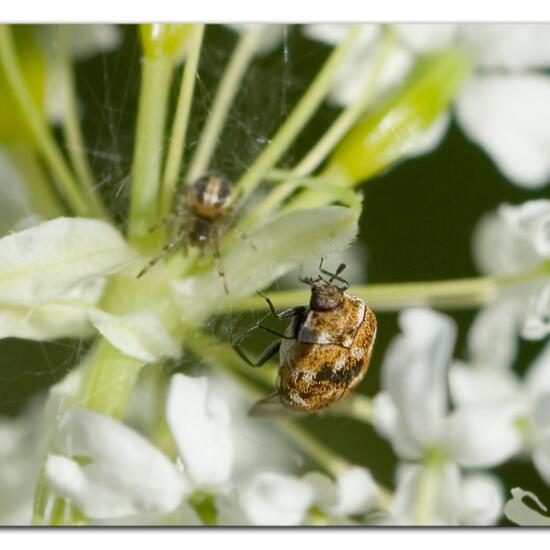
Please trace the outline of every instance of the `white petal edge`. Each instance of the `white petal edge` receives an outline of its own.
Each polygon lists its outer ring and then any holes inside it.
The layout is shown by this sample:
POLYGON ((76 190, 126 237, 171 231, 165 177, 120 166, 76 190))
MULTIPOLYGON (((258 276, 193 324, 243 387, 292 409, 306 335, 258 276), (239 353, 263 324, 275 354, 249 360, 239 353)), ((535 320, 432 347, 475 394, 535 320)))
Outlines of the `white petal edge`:
POLYGON ((527 188, 537 188, 546 185, 550 180, 550 158, 547 154, 550 144, 550 103, 547 99, 550 94, 550 80, 547 76, 531 74, 508 76, 475 76, 463 90, 456 103, 457 119, 467 135, 486 150, 506 177, 518 185, 527 188))
POLYGON ((459 25, 460 39, 462 46, 470 52, 477 66, 487 69, 499 69, 522 70, 533 68, 544 68, 550 66, 550 24, 498 24, 493 23, 489 24, 459 25))
POLYGON ((390 507, 390 512, 400 524, 411 525, 420 523, 433 526, 454 525, 458 524, 460 473, 456 464, 451 462, 444 465, 441 471, 433 504, 427 517, 419 517, 420 513, 418 509, 419 490, 421 489, 421 479, 423 466, 417 465, 402 464, 399 469, 399 477, 396 491, 390 507))
POLYGON ((189 490, 175 467, 166 456, 140 435, 122 424, 92 411, 75 408, 66 412, 60 423, 57 438, 57 448, 62 455, 49 455, 46 465, 46 478, 55 494, 71 500, 90 519, 112 519, 155 514, 166 514, 174 510, 189 490), (91 460, 89 464, 81 465, 72 457, 84 457, 91 460))
POLYGON ((526 202, 520 205, 502 205, 499 209, 500 214, 513 229, 530 242, 537 253, 543 258, 550 258, 550 200, 539 199, 526 202))
POLYGON ((287 526, 300 525, 305 519, 308 509, 314 502, 315 491, 307 482, 285 474, 265 472, 256 476, 242 495, 241 504, 250 523, 259 526, 287 526))
POLYGON ((459 464, 464 466, 487 467, 493 467, 509 459, 522 449, 521 435, 514 422, 524 411, 521 403, 509 402, 491 404, 469 405, 459 408, 450 415, 445 424, 443 439, 447 450, 459 464))
POLYGON ((538 498, 534 493, 517 488, 512 488, 512 499, 508 500, 504 508, 504 515, 512 522, 522 526, 550 526, 550 517, 546 516, 526 505, 523 500, 525 498, 530 498, 542 511, 546 512, 547 508, 538 498))
POLYGON ((457 33, 460 26, 455 24, 396 24, 391 27, 396 33, 400 41, 406 46, 418 54, 426 54, 449 47, 455 42, 457 33))
POLYGON ((474 230, 472 240, 472 252, 477 267, 481 273, 488 275, 504 275, 513 274, 537 265, 540 261, 540 257, 527 237, 515 228, 503 218, 502 213, 489 212, 478 221, 474 230))
POLYGON ((518 335, 518 310, 517 303, 513 300, 501 299, 481 309, 475 318, 468 332, 468 346, 470 360, 478 366, 494 368, 504 370, 510 369, 517 355, 518 335))
POLYGON ((217 488, 227 483, 232 472, 235 451, 231 427, 231 419, 227 403, 212 393, 207 377, 196 378, 180 374, 172 377, 166 405, 166 418, 188 476, 198 488, 217 488))
POLYGON ((338 476, 337 481, 337 501, 335 505, 330 508, 330 513, 336 516, 346 516, 366 513, 376 505, 377 499, 377 486, 371 474, 367 469, 359 467, 353 467, 338 476))
POLYGON ((58 218, 43 223, 38 226, 10 235, 0 239, 0 303, 19 305, 37 305, 64 297, 76 287, 91 279, 110 274, 122 268, 135 258, 135 254, 129 249, 121 235, 108 223, 97 220, 78 218, 58 218))
POLYGON ((463 477, 460 486, 460 517, 459 521, 461 525, 474 526, 482 526, 495 525, 501 517, 504 503, 503 487, 499 479, 495 476, 488 474, 469 474, 463 477))
POLYGON ((146 363, 157 361, 163 357, 177 358, 180 352, 178 344, 170 335, 159 319, 151 311, 142 310, 123 316, 116 316, 94 308, 87 310, 90 320, 98 331, 115 347, 123 353, 146 363))
POLYGON ((453 403, 458 406, 486 404, 493 402, 498 402, 520 400, 522 395, 521 383, 513 371, 509 370, 465 364, 460 362, 454 362, 449 369, 449 383, 450 393, 453 403))
POLYGON ((393 340, 386 354, 382 369, 382 388, 390 394, 400 414, 400 421, 412 438, 421 443, 430 444, 438 434, 447 410, 447 391, 446 376, 456 338, 456 328, 451 318, 427 309, 415 308, 400 312, 399 321, 402 333, 393 340))
POLYGON ((36 340, 51 340, 59 338, 85 338, 93 336, 94 332, 88 318, 87 309, 94 306, 102 296, 105 286, 105 279, 93 279, 76 287, 63 299, 32 307, 21 305, 4 304, 0 309, 0 338, 15 337, 36 340))

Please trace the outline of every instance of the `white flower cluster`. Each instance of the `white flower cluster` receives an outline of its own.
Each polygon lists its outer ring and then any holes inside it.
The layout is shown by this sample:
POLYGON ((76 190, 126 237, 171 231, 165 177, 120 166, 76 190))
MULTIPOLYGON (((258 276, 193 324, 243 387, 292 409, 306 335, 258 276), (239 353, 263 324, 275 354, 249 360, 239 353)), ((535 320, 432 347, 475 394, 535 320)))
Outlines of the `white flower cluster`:
MULTIPOLYGON (((39 415, 37 406, 16 421, 0 420, 0 522, 21 523, 31 519, 33 492, 44 456, 43 479, 49 512, 61 502, 93 524, 224 525, 494 525, 506 514, 528 522, 522 499, 533 495, 516 489, 505 508, 502 482, 489 470, 516 457, 531 460, 543 480, 550 486, 550 342, 546 344, 522 378, 513 371, 519 338, 543 341, 550 333, 550 200, 534 200, 518 206, 502 205, 497 215, 486 215, 474 233, 473 248, 479 269, 495 287, 490 303, 480 310, 468 334, 466 358, 454 361, 457 330, 452 318, 428 308, 404 308, 399 315, 400 332, 384 356, 380 391, 372 401, 372 422, 379 435, 390 442, 398 462, 393 490, 381 486, 367 468, 345 464, 336 472, 305 471, 301 457, 269 424, 246 416, 246 402, 228 378, 173 374, 159 414, 166 423, 164 434, 140 429, 131 417, 141 406, 139 390, 134 394, 134 408, 120 421, 85 407, 77 400, 87 364, 52 389, 47 414, 39 415)), ((180 357, 186 336, 217 313, 221 313, 307 263, 343 251, 356 236, 359 208, 336 206, 286 210, 281 202, 265 217, 247 227, 246 239, 226 239, 222 263, 231 293, 225 293, 215 261, 185 274, 177 262, 157 266, 147 277, 147 288, 136 276, 148 262, 110 222, 81 217, 25 220, 25 229, 0 237, 0 336, 45 341, 61 338, 89 339, 98 336, 137 372, 145 366, 180 357)), ((364 91, 383 33, 392 32, 395 39, 373 94, 376 102, 405 81, 415 63, 445 49, 459 49, 472 65, 472 76, 454 100, 451 111, 466 134, 488 152, 511 182, 530 188, 542 187, 550 178, 550 79, 550 26, 442 25, 431 28, 419 25, 364 25, 334 81, 328 98, 341 107, 350 107, 364 91)), ((119 35, 110 28, 85 28, 74 45, 75 34, 67 31, 65 47, 76 57, 116 47, 119 35)), ((305 27, 306 36, 335 45, 349 36, 344 25, 314 25, 305 27)), ((429 151, 441 141, 451 117, 443 112, 410 155, 429 151)), ((0 191, 10 198, 1 207, 21 206, 21 216, 9 213, 10 225, 31 213, 23 198, 1 184, 0 191)), ((266 53, 279 44, 285 30, 275 26, 258 41, 256 53, 266 53)), ((67 107, 63 102, 50 108, 51 120, 62 121, 67 107)), ((356 270, 358 282, 364 279, 364 265, 356 270)), ((64 60, 51 52, 59 71, 64 60)))

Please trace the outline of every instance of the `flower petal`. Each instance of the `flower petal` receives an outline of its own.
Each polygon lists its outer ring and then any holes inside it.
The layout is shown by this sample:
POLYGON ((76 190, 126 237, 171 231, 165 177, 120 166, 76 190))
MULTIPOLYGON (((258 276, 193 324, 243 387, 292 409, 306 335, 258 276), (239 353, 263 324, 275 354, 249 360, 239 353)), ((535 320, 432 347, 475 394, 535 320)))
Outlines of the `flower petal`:
POLYGON ((90 320, 100 333, 115 347, 127 355, 147 363, 156 361, 163 357, 178 357, 180 352, 177 342, 173 339, 157 317, 149 311, 138 311, 125 316, 116 316, 97 309, 90 309, 89 314, 90 320))
POLYGON ((301 478, 311 486, 315 494, 314 499, 315 504, 320 508, 326 512, 336 505, 338 498, 338 494, 336 485, 330 477, 315 471, 307 473, 301 478))
POLYGON ((528 391, 532 396, 536 396, 542 393, 550 392, 550 342, 548 342, 532 364, 530 366, 526 376, 526 383, 528 391))
POLYGON ((455 24, 408 24, 400 24, 392 25, 392 28, 396 33, 401 42, 417 53, 422 54, 430 53, 451 46, 456 39, 456 35, 460 26, 455 24))
POLYGON ((486 24, 460 25, 460 38, 462 43, 473 55, 477 66, 489 69, 515 69, 542 68, 550 66, 550 24, 486 24))
POLYGON ((550 485, 550 437, 547 436, 545 440, 538 443, 535 447, 532 454, 533 462, 537 470, 546 483, 550 485))
POLYGON ((336 516, 344 516, 360 514, 364 514, 375 506, 377 501, 377 486, 371 474, 367 469, 358 467, 353 467, 338 476, 337 481, 337 501, 335 505, 330 508, 330 513, 336 516))
POLYGON ((550 80, 547 76, 531 74, 522 74, 511 76, 477 76, 473 78, 459 96, 456 105, 458 121, 466 133, 489 153, 506 177, 521 186, 529 188, 540 187, 547 184, 550 178, 550 156, 546 154, 550 146, 550 103, 547 99, 550 95, 550 80))
POLYGON ((550 526, 550 517, 546 516, 526 505, 523 501, 524 498, 530 498, 542 511, 546 512, 547 508, 538 498, 534 493, 523 490, 519 488, 515 488, 511 490, 513 498, 507 502, 504 508, 504 515, 511 521, 519 525, 526 526, 550 526))
POLYGON ((143 514, 165 514, 175 510, 188 490, 176 468, 167 457, 136 432, 116 421, 91 411, 76 408, 68 411, 61 420, 57 436, 58 449, 65 456, 49 455, 46 465, 46 478, 56 495, 70 499, 90 519, 112 519, 136 516, 143 514))
POLYGON ((206 377, 196 378, 178 374, 172 378, 167 401, 166 417, 179 452, 189 476, 196 485, 202 488, 217 487, 226 483, 231 473, 234 459, 234 445, 231 430, 231 420, 227 405, 210 391, 208 381, 206 377))
POLYGON ((541 199, 526 202, 518 206, 504 205, 500 207, 499 212, 509 225, 532 244, 536 252, 543 258, 550 258, 550 200, 545 200, 541 199))
POLYGON ((403 311, 398 319, 403 333, 396 337, 390 346, 384 360, 382 375, 382 388, 389 392, 400 413, 400 419, 406 429, 415 440, 421 443, 430 443, 437 435, 447 409, 446 388, 446 375, 455 341, 456 331, 453 321, 449 318, 430 310, 418 308, 403 311))
POLYGON ((48 340, 73 337, 84 338, 92 336, 94 332, 88 318, 87 310, 101 299, 105 286, 105 279, 93 279, 76 287, 62 299, 33 307, 5 304, 0 308, 0 338, 15 337, 36 340, 48 340))
POLYGON ((219 310, 225 303, 245 297, 268 286, 275 280, 301 263, 310 259, 320 258, 346 247, 353 239, 357 231, 357 214, 353 209, 336 206, 330 206, 309 210, 299 210, 280 217, 260 228, 248 236, 248 242, 237 242, 222 258, 230 295, 225 294, 217 269, 214 268, 204 273, 173 283, 173 287, 180 302, 184 319, 192 323, 198 323, 215 308, 219 310))
POLYGON ((499 369, 490 367, 477 367, 458 362, 454 362, 450 368, 449 373, 449 380, 450 394, 454 405, 462 406, 492 402, 501 402, 520 399, 522 389, 521 385, 515 374, 510 370, 499 369))
POLYGON ((421 460, 424 454, 424 450, 420 442, 416 441, 414 437, 407 429, 394 401, 388 392, 381 391, 375 397, 373 401, 373 425, 379 434, 390 441, 396 454, 404 459, 414 461, 421 460))
POLYGON ((446 463, 440 471, 433 473, 438 476, 435 486, 436 490, 431 507, 427 512, 419 508, 422 486, 423 466, 415 465, 402 465, 400 469, 400 477, 395 495, 390 508, 390 513, 398 520, 400 524, 409 525, 421 523, 421 524, 437 526, 442 525, 458 525, 458 501, 460 474, 457 465, 453 463, 446 463))
POLYGON ((257 475, 242 496, 241 503, 247 517, 251 524, 260 526, 277 525, 285 526, 298 525, 302 523, 310 506, 314 503, 314 490, 307 482, 288 475, 277 473, 265 472, 257 475))
POLYGON ((518 312, 517 301, 502 299, 482 309, 477 315, 468 333, 468 345, 470 358, 476 366, 487 367, 492 367, 505 370, 511 368, 517 354, 518 326, 518 312))
POLYGON ((466 466, 489 467, 495 466, 505 461, 521 450, 522 444, 521 434, 514 424, 515 419, 523 412, 521 403, 504 402, 503 403, 472 405, 461 407, 451 414, 446 421, 444 432, 444 444, 449 452, 459 464, 466 466))
POLYGON ((550 334, 550 284, 548 284, 540 290, 534 293, 529 303, 521 332, 522 337, 529 340, 541 340, 550 334))
POLYGON ((495 212, 490 212, 482 217, 475 227, 472 242, 473 255, 478 269, 484 274, 491 275, 505 275, 517 273, 540 263, 540 258, 532 244, 524 234, 519 232, 513 227, 500 215, 495 212))
POLYGON ((461 525, 471 525, 476 526, 496 524, 502 514, 504 501, 502 484, 495 476, 487 474, 472 474, 464 477, 460 485, 459 499, 461 508, 459 521, 461 525))
POLYGON ((35 305, 54 300, 67 295, 76 287, 91 279, 114 272, 130 262, 135 256, 118 232, 110 225, 99 220, 72 218, 59 218, 0 239, 0 302, 8 304, 35 305))

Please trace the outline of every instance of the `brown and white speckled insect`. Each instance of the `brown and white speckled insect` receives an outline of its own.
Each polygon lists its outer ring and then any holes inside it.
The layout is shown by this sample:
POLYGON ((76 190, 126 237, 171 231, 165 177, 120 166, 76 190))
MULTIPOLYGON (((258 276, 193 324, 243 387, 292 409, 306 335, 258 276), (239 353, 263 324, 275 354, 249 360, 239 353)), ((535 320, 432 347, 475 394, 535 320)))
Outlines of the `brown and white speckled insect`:
POLYGON ((261 414, 266 406, 278 402, 296 411, 312 413, 325 409, 346 396, 360 383, 368 368, 376 335, 377 322, 374 313, 361 298, 344 293, 350 285, 338 275, 346 268, 342 263, 334 274, 322 269, 322 261, 320 271, 331 278, 327 281, 320 276, 316 279, 300 279, 311 286, 311 295, 309 307, 303 306, 294 307, 277 314, 269 298, 265 297, 272 315, 279 319, 292 320, 283 335, 261 324, 263 320, 249 329, 262 328, 281 337, 264 350, 257 362, 251 362, 238 346, 234 345, 235 350, 250 366, 261 366, 278 352, 280 361, 276 392, 256 403, 251 412, 261 414), (334 285, 333 280, 341 281, 342 286, 334 285))
POLYGON ((225 177, 219 174, 212 173, 201 177, 185 189, 174 212, 167 217, 161 224, 168 223, 174 223, 173 237, 166 245, 157 256, 153 258, 138 275, 138 279, 160 260, 178 247, 186 248, 187 244, 197 247, 202 250, 209 247, 217 263, 219 274, 227 293, 227 284, 218 246, 218 240, 227 230, 235 225, 235 221, 232 216, 232 212, 234 204, 231 185, 225 177))

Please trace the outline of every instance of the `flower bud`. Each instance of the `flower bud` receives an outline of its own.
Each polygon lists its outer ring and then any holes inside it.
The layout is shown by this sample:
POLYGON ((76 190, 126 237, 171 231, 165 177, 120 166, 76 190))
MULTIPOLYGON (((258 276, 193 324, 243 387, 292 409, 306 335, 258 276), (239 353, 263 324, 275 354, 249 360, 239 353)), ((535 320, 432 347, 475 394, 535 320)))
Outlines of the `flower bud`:
POLYGON ((350 131, 333 154, 327 166, 327 173, 338 173, 352 184, 357 184, 375 175, 402 158, 414 147, 423 134, 447 108, 461 85, 470 73, 469 61, 457 50, 449 50, 420 60, 407 81, 394 95, 364 116, 350 131))

